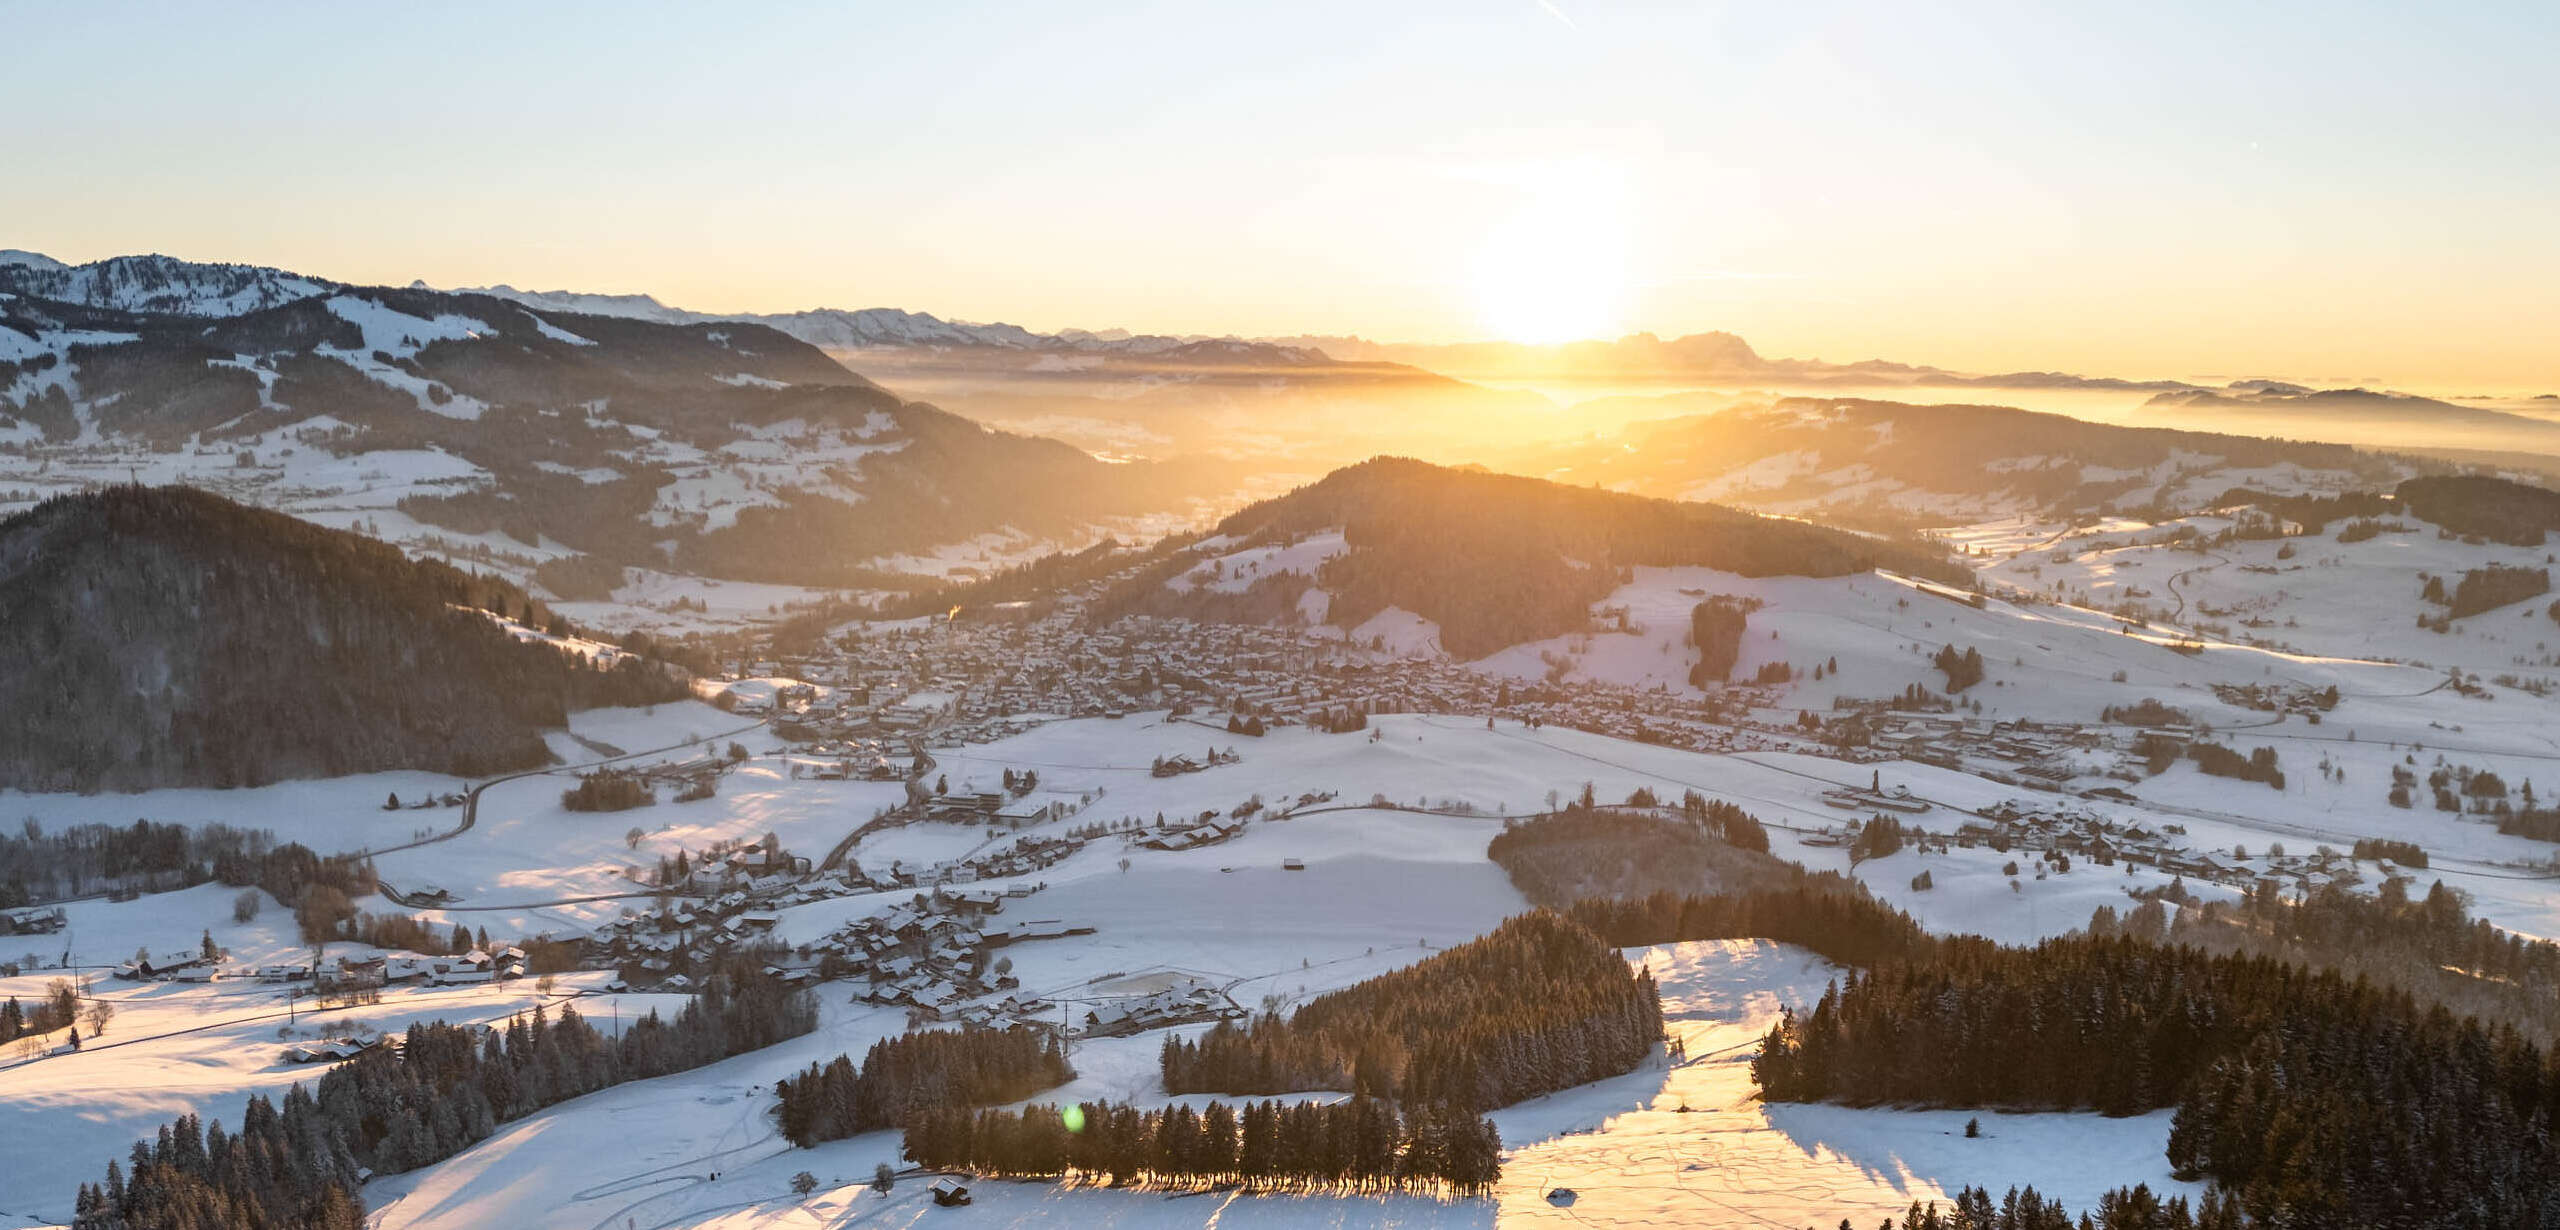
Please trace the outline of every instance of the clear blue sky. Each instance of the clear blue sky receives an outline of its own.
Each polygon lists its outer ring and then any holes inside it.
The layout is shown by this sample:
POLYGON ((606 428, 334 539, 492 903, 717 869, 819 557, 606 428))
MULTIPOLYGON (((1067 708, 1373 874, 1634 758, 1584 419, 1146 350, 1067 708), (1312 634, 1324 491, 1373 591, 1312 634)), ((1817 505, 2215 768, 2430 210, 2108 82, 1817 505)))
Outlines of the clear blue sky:
POLYGON ((1771 353, 2156 374, 2284 374, 2491 388, 2560 387, 2560 4, 1886 3, 1722 4, 1482 3, 707 5, 76 5, 0 2, 0 102, 14 121, 0 242, 76 260, 136 251, 273 263, 350 280, 641 290, 705 310, 887 305, 1034 325, 1427 339, 1732 328, 1771 353))

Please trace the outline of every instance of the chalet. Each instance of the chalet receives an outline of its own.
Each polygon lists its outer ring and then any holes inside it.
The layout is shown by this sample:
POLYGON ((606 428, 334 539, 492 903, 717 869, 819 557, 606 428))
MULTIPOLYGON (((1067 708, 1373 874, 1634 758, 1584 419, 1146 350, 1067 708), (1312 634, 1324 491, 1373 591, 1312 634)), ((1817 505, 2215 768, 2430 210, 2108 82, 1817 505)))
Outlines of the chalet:
POLYGON ((290 1046, 283 1051, 283 1057, 286 1062, 297 1064, 320 1062, 342 1062, 378 1045, 380 1039, 338 1038, 290 1046))
POLYGON ((1054 919, 1024 921, 987 933, 986 940, 992 945, 1000 946, 1015 943, 1093 934, 1096 928, 1087 924, 1073 924, 1054 919))
POLYGON ((29 906, 0 911, 0 934, 46 934, 62 931, 67 924, 66 914, 60 907, 29 906))
POLYGON ((116 972, 119 977, 137 981, 170 978, 184 972, 201 968, 209 970, 213 963, 196 950, 183 950, 149 957, 118 966, 116 972))

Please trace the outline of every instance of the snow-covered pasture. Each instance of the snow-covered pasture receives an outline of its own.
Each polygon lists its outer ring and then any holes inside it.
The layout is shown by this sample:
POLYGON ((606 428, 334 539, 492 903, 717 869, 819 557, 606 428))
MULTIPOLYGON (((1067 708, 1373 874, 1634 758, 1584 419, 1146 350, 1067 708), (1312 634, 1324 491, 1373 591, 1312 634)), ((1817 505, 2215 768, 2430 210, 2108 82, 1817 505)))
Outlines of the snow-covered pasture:
MULTIPOLYGON (((100 1180, 108 1160, 122 1158, 133 1143, 184 1112, 237 1126, 245 1099, 255 1092, 279 1099, 293 1083, 315 1081, 327 1065, 289 1063, 282 1051, 297 1041, 397 1033, 420 1021, 500 1022, 543 1001, 557 1006, 569 998, 602 1029, 655 1010, 670 1013, 681 1007, 683 996, 576 994, 611 977, 600 973, 563 975, 546 1001, 534 980, 453 988, 398 987, 385 991, 380 1004, 315 1011, 309 1001, 287 1001, 283 986, 253 983, 139 984, 100 977, 87 994, 114 1009, 105 1033, 95 1038, 83 1022, 84 1049, 27 1061, 15 1044, 0 1053, 0 1132, 10 1141, 8 1166, 0 1166, 0 1226, 67 1222, 78 1183, 100 1180)), ((35 1001, 56 973, 0 979, 0 994, 35 1001)), ((289 931, 290 915, 271 910, 289 931)))

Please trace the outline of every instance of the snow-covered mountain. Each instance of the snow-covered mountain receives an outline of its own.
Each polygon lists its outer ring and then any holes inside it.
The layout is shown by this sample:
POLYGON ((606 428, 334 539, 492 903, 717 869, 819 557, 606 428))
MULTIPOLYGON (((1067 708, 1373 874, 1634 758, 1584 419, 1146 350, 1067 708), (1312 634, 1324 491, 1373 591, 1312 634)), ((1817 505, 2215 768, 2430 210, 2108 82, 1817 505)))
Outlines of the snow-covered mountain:
POLYGON ((0 254, 0 291, 31 297, 130 312, 225 318, 327 293, 338 284, 264 266, 191 262, 157 254, 109 258, 74 267, 36 253, 12 249, 0 254))
POLYGON ((466 289, 547 309, 685 324, 729 320, 765 325, 826 350, 849 351, 883 348, 978 348, 1003 351, 1048 352, 1136 356, 1174 356, 1215 353, 1302 364, 1326 363, 1327 356, 1311 347, 1280 346, 1231 337, 1140 335, 1121 330, 1041 333, 1008 323, 971 323, 893 308, 840 309, 826 308, 787 313, 701 313, 669 306, 648 294, 597 294, 562 290, 526 291, 502 284, 466 289))
POLYGON ((804 586, 839 586, 868 576, 867 562, 1008 533, 1035 541, 1082 538, 1105 519, 1170 515, 1195 497, 1223 495, 1206 467, 1108 464, 1057 440, 997 431, 882 389, 815 347, 762 325, 729 321, 675 323, 532 308, 493 296, 383 287, 324 287, 264 270, 169 271, 147 295, 131 270, 112 262, 65 271, 27 262, 0 267, 33 290, 0 297, 0 486, 0 509, 64 490, 138 479, 206 485, 260 505, 385 521, 402 545, 450 554, 463 539, 554 595, 612 593, 627 568, 804 586), (125 301, 191 308, 189 314, 117 306, 125 301), (295 295, 270 307, 242 306, 272 295, 295 295))
MULTIPOLYGON (((489 295, 543 310, 683 325, 728 321, 765 325, 822 349, 841 351, 893 348, 971 349, 1184 358, 1247 358, 1262 363, 1323 364, 1328 357, 1315 348, 1261 343, 1233 337, 1141 335, 1122 330, 1040 333, 1012 324, 963 322, 894 308, 818 309, 786 313, 705 313, 669 306, 651 295, 525 290, 501 285, 458 288, 452 293, 489 295)), ((0 292, 120 310, 206 317, 233 316, 338 290, 342 283, 265 266, 195 262, 159 255, 116 257, 74 266, 32 251, 0 250, 0 292)), ((417 280, 411 290, 435 289, 417 280)))

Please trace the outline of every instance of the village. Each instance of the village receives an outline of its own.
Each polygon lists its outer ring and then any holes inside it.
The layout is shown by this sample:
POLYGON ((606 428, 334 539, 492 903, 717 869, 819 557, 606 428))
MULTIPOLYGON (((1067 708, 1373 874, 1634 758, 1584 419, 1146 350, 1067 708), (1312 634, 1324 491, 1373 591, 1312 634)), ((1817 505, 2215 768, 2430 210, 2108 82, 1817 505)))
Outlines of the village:
MULTIPOLYGON (((1045 870, 1099 840, 1165 853, 1231 842, 1249 826, 1339 804, 1325 782, 1303 782, 1294 799, 1267 805, 1261 796, 1183 816, 1091 818, 1109 811, 1102 788, 1053 789, 1030 767, 955 789, 934 758, 1072 719, 1147 720, 1198 727, 1200 752, 1156 756, 1153 777, 1211 773, 1252 757, 1254 741, 1287 726, 1359 739, 1375 716, 1421 714, 1564 728, 1642 744, 1707 753, 1798 753, 1863 767, 1901 761, 1957 772, 2023 793, 1973 810, 1936 805, 1901 788, 1832 788, 1820 798, 1843 815, 1835 823, 1769 822, 1809 848, 1852 848, 1875 819, 1891 816, 1914 846, 2018 852, 2042 875, 2071 865, 2145 867, 2201 884, 2305 888, 2361 882, 2355 858, 2315 843, 2310 852, 2193 849, 2181 824, 2123 818, 2150 759, 2207 735, 2172 712, 2085 722, 1983 717, 1924 692, 1869 700, 1836 695, 1823 711, 1789 707, 1783 683, 1735 683, 1697 692, 1580 681, 1569 687, 1491 675, 1439 656, 1404 655, 1298 629, 1137 615, 1094 627, 1083 618, 1093 586, 1055 601, 889 623, 853 624, 793 655, 744 655, 730 675, 701 682, 722 709, 763 722, 774 741, 753 755, 797 783, 899 783, 905 798, 854 825, 830 851, 793 852, 767 841, 713 846, 674 874, 629 868, 635 895, 653 898, 579 934, 534 936, 549 967, 615 971, 608 988, 686 992, 712 963, 743 953, 790 983, 841 982, 859 1002, 901 1006, 917 1021, 1027 1022, 1075 1036, 1240 1015, 1239 1007, 1195 981, 1114 996, 1083 987, 1024 988, 1002 950, 1017 944, 1092 933, 1087 923, 1029 916, 1045 870), (921 824, 985 834, 960 857, 865 866, 853 854, 866 837, 921 824), (854 911, 821 937, 793 943, 775 937, 787 910, 836 900, 854 911)), ((178 956, 125 970, 134 977, 440 987, 536 975, 523 947, 499 945, 454 955, 397 953, 246 970, 178 956)), ((2249 683, 2220 696, 2237 707, 2314 722, 2334 698, 2249 683)), ((626 770, 652 783, 710 787, 745 751, 626 770)), ((440 888, 385 889, 396 904, 433 909, 465 904, 440 888)), ((0 914, 0 930, 43 931, 44 912, 0 914)), ((1358 806, 1431 810, 1379 798, 1358 806)))

